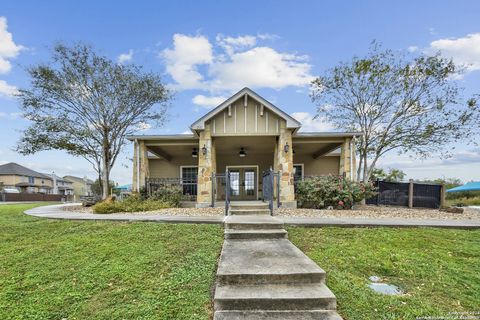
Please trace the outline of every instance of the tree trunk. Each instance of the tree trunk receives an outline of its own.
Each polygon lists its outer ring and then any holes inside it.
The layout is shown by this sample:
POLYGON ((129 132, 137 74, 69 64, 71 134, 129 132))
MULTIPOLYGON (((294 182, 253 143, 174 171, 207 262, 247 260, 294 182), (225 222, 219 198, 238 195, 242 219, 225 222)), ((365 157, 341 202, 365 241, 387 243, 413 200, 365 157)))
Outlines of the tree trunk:
POLYGON ((109 176, 110 172, 108 163, 105 160, 103 165, 102 180, 102 199, 106 199, 109 195, 109 176))

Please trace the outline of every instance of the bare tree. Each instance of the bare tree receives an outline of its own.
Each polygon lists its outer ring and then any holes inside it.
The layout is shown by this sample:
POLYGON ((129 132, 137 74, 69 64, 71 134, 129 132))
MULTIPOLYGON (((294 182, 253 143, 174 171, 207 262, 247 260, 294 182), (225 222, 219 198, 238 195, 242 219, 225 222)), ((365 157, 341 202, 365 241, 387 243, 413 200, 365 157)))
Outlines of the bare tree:
POLYGON ((159 75, 143 71, 140 67, 132 65, 119 65, 106 57, 99 55, 89 45, 79 44, 69 47, 63 44, 59 44, 54 47, 51 64, 40 64, 27 69, 31 82, 30 88, 20 90, 19 96, 25 115, 32 123, 24 132, 17 146, 17 151, 23 154, 31 154, 44 150, 64 150, 72 155, 82 157, 89 161, 97 172, 102 183, 103 198, 109 194, 108 185, 111 170, 126 141, 126 136, 148 125, 158 126, 163 124, 166 114, 166 103, 170 98, 170 94, 163 84, 159 75))
POLYGON ((312 82, 312 99, 318 106, 317 116, 324 116, 339 128, 355 131, 360 131, 364 134, 357 142, 357 149, 359 154, 358 179, 364 181, 368 180, 379 158, 393 150, 403 153, 410 152, 422 157, 441 150, 447 144, 465 137, 472 128, 472 121, 477 102, 473 99, 464 104, 461 99, 460 89, 453 79, 462 70, 451 61, 443 58, 438 54, 431 56, 422 55, 409 60, 402 55, 389 50, 382 50, 380 46, 374 42, 367 56, 362 58, 354 57, 349 63, 341 63, 312 82))

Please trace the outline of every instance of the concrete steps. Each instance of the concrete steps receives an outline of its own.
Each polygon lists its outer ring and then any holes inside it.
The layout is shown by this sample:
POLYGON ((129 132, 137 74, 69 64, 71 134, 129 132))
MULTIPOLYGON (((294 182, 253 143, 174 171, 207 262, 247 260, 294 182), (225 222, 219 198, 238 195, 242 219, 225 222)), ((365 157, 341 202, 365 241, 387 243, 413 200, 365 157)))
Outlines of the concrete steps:
POLYGON ((283 239, 287 238, 287 231, 283 229, 277 229, 255 230, 244 230, 226 229, 224 235, 226 239, 283 239))
POLYGON ((269 319, 284 320, 343 320, 334 310, 289 310, 237 310, 235 311, 219 311, 215 312, 214 320, 265 320, 269 319))
POLYGON ((238 320, 242 319, 259 320, 275 319, 284 320, 304 319, 309 320, 342 320, 336 311, 336 297, 328 288, 325 283, 326 273, 321 268, 288 240, 287 233, 283 228, 283 222, 271 216, 267 204, 256 202, 248 205, 243 205, 236 203, 230 208, 230 215, 225 218, 225 238, 217 270, 214 300, 214 320, 238 320))
POLYGON ((270 211, 267 207, 267 209, 255 208, 250 208, 246 209, 230 209, 229 211, 229 215, 263 215, 270 216, 270 211))
POLYGON ((277 229, 283 229, 283 222, 270 216, 258 215, 233 215, 231 216, 227 216, 224 223, 225 229, 248 230, 254 230, 277 229))
POLYGON ((328 310, 335 310, 336 306, 336 299, 333 293, 322 283, 315 283, 313 284, 284 284, 240 285, 217 285, 215 293, 214 306, 215 310, 315 310, 319 309, 328 310))

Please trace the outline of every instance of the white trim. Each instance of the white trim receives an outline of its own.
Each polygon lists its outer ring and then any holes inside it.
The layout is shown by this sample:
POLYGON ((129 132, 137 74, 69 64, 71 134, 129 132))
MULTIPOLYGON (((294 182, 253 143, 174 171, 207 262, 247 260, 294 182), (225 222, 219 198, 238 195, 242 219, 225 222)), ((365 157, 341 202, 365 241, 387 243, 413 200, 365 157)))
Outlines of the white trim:
POLYGON ((350 180, 353 180, 353 157, 352 140, 354 139, 351 139, 350 142, 350 147, 349 145, 350 149, 350 180))
POLYGON ((293 164, 293 167, 297 166, 301 166, 302 168, 302 175, 301 177, 303 182, 305 173, 304 170, 304 163, 296 163, 298 164, 293 164))
POLYGON ((245 106, 244 111, 244 132, 247 132, 247 108, 248 110, 247 106, 245 106))
POLYGON ((248 95, 249 94, 245 93, 244 98, 244 107, 247 107, 248 101, 248 95))
POLYGON ((268 111, 265 111, 266 127, 265 133, 266 132, 267 134, 269 129, 268 127, 269 123, 268 118, 269 120, 268 115, 268 111))
POLYGON ((235 104, 234 107, 234 132, 237 133, 237 109, 235 104))
POLYGON ((255 193, 256 197, 254 198, 258 199, 259 197, 259 166, 257 165, 227 165, 226 168, 225 172, 230 168, 255 168, 256 170, 256 191, 255 193))
POLYGON ((224 124, 223 133, 226 133, 226 112, 224 112, 224 124))
POLYGON ((258 132, 258 105, 255 105, 255 132, 258 132))
POLYGON ((279 119, 277 119, 276 122, 276 132, 279 133, 279 119))
POLYGON ((213 134, 217 133, 216 132, 216 119, 213 119, 213 134))

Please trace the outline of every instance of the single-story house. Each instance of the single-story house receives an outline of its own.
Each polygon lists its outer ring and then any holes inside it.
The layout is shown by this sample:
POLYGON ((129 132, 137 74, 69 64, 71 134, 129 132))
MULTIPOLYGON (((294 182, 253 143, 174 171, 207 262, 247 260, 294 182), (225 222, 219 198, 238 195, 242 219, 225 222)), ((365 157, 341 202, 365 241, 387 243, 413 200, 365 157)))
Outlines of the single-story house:
POLYGON ((15 189, 25 193, 39 193, 48 194, 52 193, 53 185, 53 180, 51 176, 37 172, 21 165, 12 162, 0 166, 0 182, 3 186, 3 188, 11 189, 15 189))
POLYGON ((216 174, 224 173, 228 170, 230 174, 230 200, 253 200, 262 199, 262 173, 271 168, 280 174, 278 185, 281 205, 287 207, 296 207, 294 183, 305 176, 325 175, 329 174, 342 175, 349 179, 355 179, 356 163, 354 148, 354 139, 361 134, 354 132, 298 132, 302 124, 276 106, 248 88, 244 88, 200 118, 191 125, 192 134, 164 135, 134 135, 127 138, 134 143, 133 180, 133 191, 138 191, 151 181, 172 180, 177 179, 183 187, 183 192, 196 202, 197 208, 211 205, 213 200, 225 200, 225 185, 216 180, 216 174))

